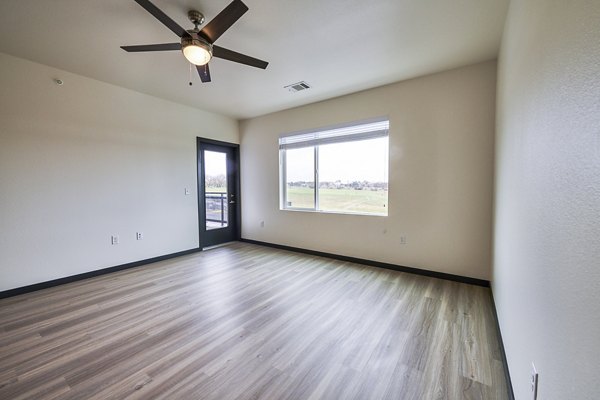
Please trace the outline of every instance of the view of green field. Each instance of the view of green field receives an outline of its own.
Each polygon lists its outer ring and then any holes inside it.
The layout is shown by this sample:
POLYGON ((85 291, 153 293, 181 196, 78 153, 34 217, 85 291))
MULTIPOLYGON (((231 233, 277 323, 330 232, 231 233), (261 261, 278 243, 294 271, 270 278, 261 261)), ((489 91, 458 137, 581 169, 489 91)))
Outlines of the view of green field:
MULTIPOLYGON (((368 190, 342 189, 327 189, 321 188, 319 191, 319 209, 324 211, 347 212, 355 212, 381 214, 387 214, 387 208, 388 192, 383 190, 374 191, 368 190)), ((306 187, 287 187, 287 195, 288 207, 297 208, 314 208, 314 190, 306 187)))

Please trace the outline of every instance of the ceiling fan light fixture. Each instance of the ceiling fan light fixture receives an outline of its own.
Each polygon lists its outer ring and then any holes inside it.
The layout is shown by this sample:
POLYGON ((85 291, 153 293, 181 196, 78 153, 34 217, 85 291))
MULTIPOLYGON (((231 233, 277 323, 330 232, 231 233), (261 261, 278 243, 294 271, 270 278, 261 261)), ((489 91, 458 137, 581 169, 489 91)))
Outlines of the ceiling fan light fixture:
POLYGON ((207 64, 211 60, 212 56, 212 46, 207 42, 199 38, 183 37, 181 44, 183 53, 186 59, 191 63, 195 65, 201 66, 207 64))

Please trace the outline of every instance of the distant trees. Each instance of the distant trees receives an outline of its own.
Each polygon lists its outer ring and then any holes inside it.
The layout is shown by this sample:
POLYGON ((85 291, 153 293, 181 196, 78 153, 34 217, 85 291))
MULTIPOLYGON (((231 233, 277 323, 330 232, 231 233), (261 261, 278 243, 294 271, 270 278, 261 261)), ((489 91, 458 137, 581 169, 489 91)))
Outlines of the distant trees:
POLYGON ((226 187, 227 180, 226 179, 226 175, 223 174, 219 175, 209 175, 205 176, 205 185, 206 187, 217 188, 226 187))
MULTIPOLYGON (((319 188, 324 189, 344 189, 365 190, 369 190, 373 191, 378 190, 388 190, 388 182, 382 182, 356 181, 343 183, 339 180, 333 182, 323 181, 319 182, 319 188)), ((314 188, 314 182, 310 181, 297 181, 293 182, 288 182, 288 186, 293 187, 299 187, 314 188)))

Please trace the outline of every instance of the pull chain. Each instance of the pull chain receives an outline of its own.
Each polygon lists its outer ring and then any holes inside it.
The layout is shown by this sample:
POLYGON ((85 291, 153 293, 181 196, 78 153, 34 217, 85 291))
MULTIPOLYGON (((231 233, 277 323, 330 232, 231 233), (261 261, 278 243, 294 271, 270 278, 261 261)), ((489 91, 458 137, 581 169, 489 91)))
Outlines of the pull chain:
POLYGON ((192 65, 193 64, 189 63, 189 86, 192 86, 193 85, 192 80, 192 65))

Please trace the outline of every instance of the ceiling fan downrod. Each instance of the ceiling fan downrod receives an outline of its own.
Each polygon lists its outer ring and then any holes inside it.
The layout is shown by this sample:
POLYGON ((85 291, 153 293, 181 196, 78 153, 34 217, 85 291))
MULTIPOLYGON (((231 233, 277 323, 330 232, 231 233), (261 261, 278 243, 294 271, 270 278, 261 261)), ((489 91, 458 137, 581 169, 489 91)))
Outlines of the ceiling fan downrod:
POLYGON ((205 20, 205 19, 204 15, 200 12, 196 10, 189 10, 188 12, 188 16, 189 20, 195 25, 194 31, 198 32, 199 30, 199 26, 203 24, 205 20))

